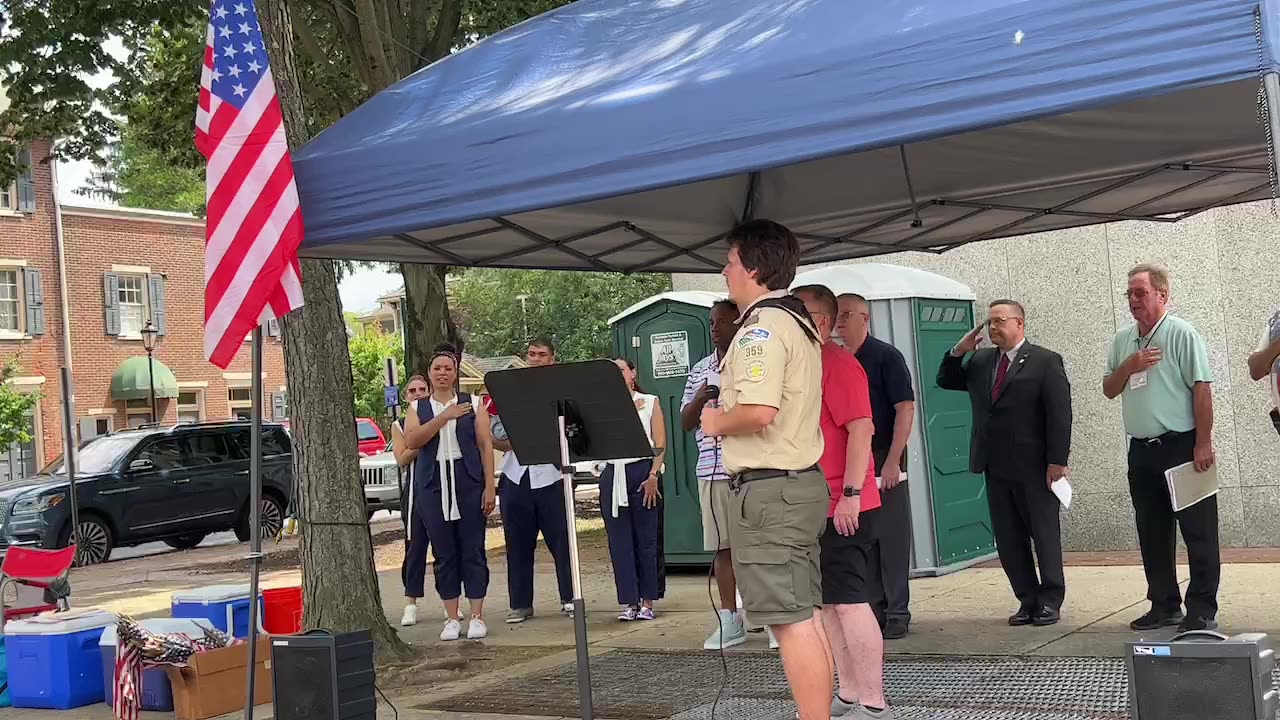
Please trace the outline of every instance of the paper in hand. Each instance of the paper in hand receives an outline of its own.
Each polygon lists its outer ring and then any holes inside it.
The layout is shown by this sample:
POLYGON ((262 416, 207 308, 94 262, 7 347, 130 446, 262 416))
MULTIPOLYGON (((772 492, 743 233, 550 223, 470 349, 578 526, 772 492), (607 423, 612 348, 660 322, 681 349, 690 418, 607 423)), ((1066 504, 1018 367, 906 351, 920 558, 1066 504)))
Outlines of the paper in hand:
POLYGON ((1071 502, 1073 492, 1070 483, 1065 477, 1052 483, 1050 487, 1051 491, 1057 496, 1064 510, 1069 509, 1071 502))

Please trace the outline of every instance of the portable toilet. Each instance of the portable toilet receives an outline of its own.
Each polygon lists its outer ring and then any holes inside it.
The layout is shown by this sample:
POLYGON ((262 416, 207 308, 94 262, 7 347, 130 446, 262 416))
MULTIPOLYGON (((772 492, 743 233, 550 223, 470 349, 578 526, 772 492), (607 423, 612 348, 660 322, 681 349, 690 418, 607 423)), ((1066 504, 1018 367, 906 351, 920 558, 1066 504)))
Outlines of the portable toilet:
POLYGON ((972 421, 969 397, 964 393, 942 390, 935 382, 941 359, 975 324, 975 296, 969 287, 948 278, 922 270, 889 264, 867 263, 834 266, 800 273, 792 286, 815 284, 826 286, 836 294, 856 293, 866 298, 870 307, 870 334, 900 350, 912 374, 916 400, 916 415, 908 445, 907 485, 910 501, 913 540, 912 575, 935 575, 958 570, 988 559, 995 553, 994 535, 988 509, 984 477, 969 472, 969 449, 972 421))
POLYGON ((694 435, 683 431, 680 425, 682 397, 690 368, 713 350, 710 338, 710 308, 716 301, 728 297, 725 293, 688 291, 661 293, 636 303, 611 319, 614 355, 628 358, 637 367, 637 383, 642 390, 659 398, 667 426, 665 469, 662 476, 664 508, 662 550, 667 566, 706 566, 714 554, 704 551, 696 470, 698 450, 694 435))

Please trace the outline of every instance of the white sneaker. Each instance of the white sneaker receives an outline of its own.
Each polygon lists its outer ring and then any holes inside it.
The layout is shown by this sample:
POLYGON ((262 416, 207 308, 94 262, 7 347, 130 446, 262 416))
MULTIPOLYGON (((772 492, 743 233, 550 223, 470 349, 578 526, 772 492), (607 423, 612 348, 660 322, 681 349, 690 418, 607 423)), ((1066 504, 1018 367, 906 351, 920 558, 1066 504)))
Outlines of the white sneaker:
POLYGON ((770 626, 767 630, 769 641, 769 648, 772 650, 776 650, 780 647, 777 639, 770 626))
POLYGON ((718 650, 742 644, 746 641, 746 630, 742 619, 738 612, 722 609, 719 612, 719 627, 708 637, 703 646, 705 650, 718 650))
POLYGON ((445 641, 451 641, 459 639, 461 632, 461 625, 459 620, 450 618, 445 623, 440 636, 440 640, 445 641))
POLYGON ((575 610, 572 602, 562 604, 561 608, 561 612, 569 618, 573 618, 575 610))
POLYGON ((487 627, 483 620, 477 617, 472 617, 469 623, 467 635, 467 639, 476 640, 481 639, 487 636, 487 627))
POLYGON ((417 604, 407 604, 404 610, 401 621, 401 626, 407 627, 416 625, 417 621, 417 604))

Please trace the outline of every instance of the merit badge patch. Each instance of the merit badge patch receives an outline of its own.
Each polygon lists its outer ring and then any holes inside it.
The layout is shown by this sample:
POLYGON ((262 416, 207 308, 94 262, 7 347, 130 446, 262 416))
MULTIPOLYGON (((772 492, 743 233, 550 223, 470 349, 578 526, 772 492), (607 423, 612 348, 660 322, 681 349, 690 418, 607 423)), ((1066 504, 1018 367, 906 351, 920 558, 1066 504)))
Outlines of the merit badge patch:
POLYGON ((749 363, 746 368, 746 374, 748 379, 756 382, 761 381, 766 377, 767 373, 766 365, 763 361, 757 360, 749 363))
POLYGON ((764 328, 756 327, 745 331, 736 343, 739 348, 756 343, 767 341, 771 338, 771 332, 764 328))

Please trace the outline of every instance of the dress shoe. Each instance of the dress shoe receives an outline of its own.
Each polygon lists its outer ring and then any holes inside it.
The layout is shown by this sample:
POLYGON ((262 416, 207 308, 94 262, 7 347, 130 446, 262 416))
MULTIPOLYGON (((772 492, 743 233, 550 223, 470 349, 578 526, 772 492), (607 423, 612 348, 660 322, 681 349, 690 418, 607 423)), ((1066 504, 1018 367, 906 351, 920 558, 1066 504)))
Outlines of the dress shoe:
POLYGON ((1060 619, 1060 612, 1056 609, 1049 606, 1042 606, 1032 615, 1032 624, 1036 626, 1048 626, 1058 623, 1060 619))
POLYGON ((1013 615, 1008 618, 1008 624, 1012 626, 1024 626, 1033 623, 1033 609, 1026 607, 1022 607, 1013 615))
POLYGON ((1215 620, 1191 615, 1187 615, 1178 626, 1178 631, 1182 632, 1212 630, 1216 630, 1218 626, 1215 620))
POLYGON ((908 634, 909 628, 909 624, 900 618, 890 618, 882 628, 882 635, 883 639, 894 640, 903 638, 908 634))
POLYGON ((1179 610, 1168 612, 1153 609, 1130 623, 1130 628, 1135 631, 1146 631, 1178 625, 1184 621, 1184 614, 1179 610))

